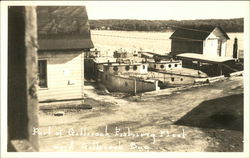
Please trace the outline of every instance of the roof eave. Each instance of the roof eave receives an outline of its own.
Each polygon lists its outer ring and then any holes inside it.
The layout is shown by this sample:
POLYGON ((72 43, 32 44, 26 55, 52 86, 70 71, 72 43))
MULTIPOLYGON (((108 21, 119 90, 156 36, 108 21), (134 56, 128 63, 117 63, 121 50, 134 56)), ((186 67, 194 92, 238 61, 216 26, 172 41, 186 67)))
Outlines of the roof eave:
MULTIPOLYGON (((68 51, 66 52, 71 51, 84 51, 86 49, 92 49, 90 48, 69 48, 65 49, 39 49, 38 52, 46 52, 51 51, 60 52, 58 51, 62 52, 60 51, 66 51, 64 52, 68 51)), ((92 48, 94 48, 93 46, 92 48)))
POLYGON ((171 40, 174 39, 187 40, 193 41, 197 41, 201 42, 205 40, 206 39, 193 39, 189 38, 177 37, 172 37, 170 38, 171 40))
POLYGON ((229 40, 230 39, 226 32, 223 30, 225 29, 223 29, 219 26, 216 27, 223 33, 227 40, 229 40))

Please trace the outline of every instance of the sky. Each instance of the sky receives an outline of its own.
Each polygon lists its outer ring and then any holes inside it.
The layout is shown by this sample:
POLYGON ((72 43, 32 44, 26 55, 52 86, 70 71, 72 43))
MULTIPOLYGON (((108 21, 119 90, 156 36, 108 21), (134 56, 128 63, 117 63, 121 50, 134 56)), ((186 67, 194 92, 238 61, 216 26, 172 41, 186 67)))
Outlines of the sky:
POLYGON ((152 20, 171 20, 169 19, 178 20, 203 19, 223 19, 238 18, 243 17, 247 14, 247 10, 249 11, 249 1, 83 1, 83 4, 86 6, 89 18, 90 19, 129 19, 152 20))

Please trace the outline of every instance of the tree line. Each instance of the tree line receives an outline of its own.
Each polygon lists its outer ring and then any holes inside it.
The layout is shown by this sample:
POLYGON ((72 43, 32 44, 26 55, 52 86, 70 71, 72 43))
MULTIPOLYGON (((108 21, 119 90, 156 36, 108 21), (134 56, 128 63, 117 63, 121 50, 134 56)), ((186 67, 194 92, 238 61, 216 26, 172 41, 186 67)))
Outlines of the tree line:
POLYGON ((91 29, 102 30, 112 30, 131 31, 174 31, 177 27, 181 27, 195 29, 203 29, 201 30, 211 29, 212 27, 219 26, 223 28, 226 32, 243 32, 244 20, 243 18, 237 18, 233 19, 217 19, 195 20, 179 20, 181 21, 173 20, 132 20, 124 19, 126 20, 121 19, 95 20, 89 20, 91 29))

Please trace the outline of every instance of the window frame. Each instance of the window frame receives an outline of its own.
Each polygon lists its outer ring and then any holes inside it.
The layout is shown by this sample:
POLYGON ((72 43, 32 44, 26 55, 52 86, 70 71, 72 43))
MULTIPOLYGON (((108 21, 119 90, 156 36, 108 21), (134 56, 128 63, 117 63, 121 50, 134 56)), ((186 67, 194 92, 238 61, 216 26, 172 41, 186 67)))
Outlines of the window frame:
POLYGON ((113 69, 114 72, 118 72, 119 69, 118 66, 114 66, 113 69))
POLYGON ((128 64, 126 67, 125 65, 125 70, 128 71, 130 70, 130 66, 128 64))
POLYGON ((133 69, 135 72, 138 68, 137 67, 137 65, 133 65, 133 69))
POLYGON ((47 69, 48 61, 47 59, 38 59, 37 63, 38 61, 37 65, 38 64, 37 68, 38 68, 37 74, 38 76, 38 85, 40 89, 47 89, 48 87, 48 70, 47 72, 48 67, 47 69), (40 76, 39 69, 40 71, 39 62, 41 61, 45 61, 46 65, 45 63, 45 73, 46 77, 45 78, 46 82, 45 86, 40 86, 40 76))

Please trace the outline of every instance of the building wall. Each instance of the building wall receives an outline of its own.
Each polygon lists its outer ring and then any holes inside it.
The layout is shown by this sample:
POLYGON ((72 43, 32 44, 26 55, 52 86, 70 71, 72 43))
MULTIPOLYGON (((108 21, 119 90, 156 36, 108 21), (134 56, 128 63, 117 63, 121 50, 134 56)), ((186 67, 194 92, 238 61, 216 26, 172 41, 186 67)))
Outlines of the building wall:
POLYGON ((191 41, 176 39, 172 39, 171 44, 171 53, 175 54, 176 56, 176 54, 187 53, 193 53, 202 54, 203 52, 203 42, 201 41, 191 41))
POLYGON ((224 57, 229 56, 227 57, 234 57, 232 55, 230 56, 231 55, 227 54, 226 50, 227 46, 227 40, 223 39, 225 40, 222 40, 222 47, 221 52, 221 56, 224 57))
POLYGON ((219 56, 218 51, 218 40, 221 40, 222 41, 221 52, 221 56, 224 57, 226 56, 226 51, 227 41, 225 37, 223 35, 219 30, 219 29, 216 28, 206 39, 205 41, 204 39, 203 46, 203 54, 208 56, 212 56, 216 57, 219 56))
POLYGON ((210 39, 206 39, 208 40, 204 41, 204 49, 203 54, 207 56, 217 56, 217 52, 218 42, 217 40, 210 39))
POLYGON ((61 100, 76 99, 83 98, 84 75, 84 55, 82 51, 58 51, 54 52, 39 52, 38 55, 38 59, 41 60, 47 60, 47 88, 40 88, 38 93, 39 101, 61 100))
MULTIPOLYGON (((219 57, 218 52, 218 39, 206 39, 208 40, 204 41, 204 55, 217 57, 218 55, 219 57)), ((226 53, 226 48, 227 44, 226 40, 222 40, 221 52, 221 56, 223 57, 227 56, 226 53)))
POLYGON ((159 90, 158 83, 158 81, 157 80, 151 81, 152 82, 142 80, 124 77, 110 74, 104 73, 102 73, 102 82, 109 91, 115 92, 134 93, 136 88, 136 92, 143 92, 159 90))

